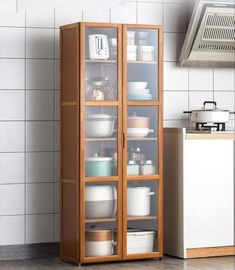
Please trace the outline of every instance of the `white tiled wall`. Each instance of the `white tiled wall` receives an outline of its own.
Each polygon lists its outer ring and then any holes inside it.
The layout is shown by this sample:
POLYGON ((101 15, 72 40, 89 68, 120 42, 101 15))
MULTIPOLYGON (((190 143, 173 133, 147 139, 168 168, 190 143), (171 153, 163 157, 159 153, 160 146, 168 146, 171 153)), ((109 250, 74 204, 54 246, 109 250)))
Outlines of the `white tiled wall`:
POLYGON ((145 0, 137 1, 131 0, 122 5, 82 11, 80 7, 80 1, 74 1, 54 0, 49 1, 13 0, 0 0, 0 245, 49 242, 59 241, 59 137, 59 37, 59 25, 81 21, 152 24, 163 24, 164 30, 164 126, 183 126, 188 125, 187 116, 182 114, 183 110, 199 108, 204 100, 211 99, 218 101, 219 107, 234 110, 234 70, 210 68, 200 69, 179 67, 178 62, 179 55, 186 31, 193 0, 145 0))

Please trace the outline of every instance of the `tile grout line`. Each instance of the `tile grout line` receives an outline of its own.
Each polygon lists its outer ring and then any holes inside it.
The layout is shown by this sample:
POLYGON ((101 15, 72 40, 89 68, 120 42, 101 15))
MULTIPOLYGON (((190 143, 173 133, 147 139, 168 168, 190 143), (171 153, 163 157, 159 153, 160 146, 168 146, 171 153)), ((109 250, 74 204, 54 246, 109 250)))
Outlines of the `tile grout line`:
POLYGON ((138 0, 136 0, 136 23, 137 25, 139 20, 138 13, 139 5, 138 4, 138 0))
POLYGON ((55 242, 55 179, 56 181, 55 176, 55 121, 54 123, 55 117, 55 108, 56 104, 55 99, 55 72, 56 64, 55 55, 56 57, 55 48, 55 37, 56 33, 55 24, 55 7, 54 10, 54 46, 53 48, 54 52, 53 71, 53 108, 53 214, 53 242, 55 242))
POLYGON ((24 244, 26 244, 27 239, 26 235, 27 231, 26 225, 27 221, 26 213, 27 201, 26 203, 27 197, 27 184, 26 186, 27 178, 27 163, 26 165, 27 160, 26 156, 27 148, 26 149, 27 139, 26 135, 27 131, 26 123, 27 115, 26 117, 27 112, 26 111, 27 107, 26 106, 27 98, 26 94, 27 95, 26 89, 27 89, 26 83, 27 78, 26 71, 27 68, 26 57, 27 50, 26 45, 27 41, 26 34, 26 20, 27 22, 26 14, 26 10, 25 13, 25 71, 24 69, 25 73, 25 105, 25 113, 24 132, 24 153, 24 182, 25 180, 24 189, 24 244))
MULTIPOLYGON (((189 110, 190 107, 190 72, 189 67, 187 68, 188 74, 188 112, 190 109, 189 110)), ((187 118, 188 122, 187 120, 188 126, 189 128, 190 126, 190 118, 188 114, 187 118)))

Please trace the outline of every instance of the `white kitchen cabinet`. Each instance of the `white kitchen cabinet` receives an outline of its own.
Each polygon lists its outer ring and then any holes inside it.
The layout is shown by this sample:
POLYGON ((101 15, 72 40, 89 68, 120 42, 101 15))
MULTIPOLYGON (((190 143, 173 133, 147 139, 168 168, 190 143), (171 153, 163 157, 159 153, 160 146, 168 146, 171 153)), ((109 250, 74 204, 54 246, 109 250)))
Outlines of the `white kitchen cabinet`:
POLYGON ((185 128, 169 128, 164 130, 164 240, 164 253, 183 258, 234 255, 234 147, 234 133, 205 134, 187 133, 185 128))

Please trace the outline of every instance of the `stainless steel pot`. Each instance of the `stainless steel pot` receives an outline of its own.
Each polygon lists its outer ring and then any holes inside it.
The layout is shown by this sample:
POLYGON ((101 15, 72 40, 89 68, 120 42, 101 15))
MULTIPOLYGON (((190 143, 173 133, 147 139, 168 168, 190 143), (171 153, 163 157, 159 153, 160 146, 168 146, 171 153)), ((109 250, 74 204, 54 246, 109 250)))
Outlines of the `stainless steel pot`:
POLYGON ((202 108, 198 110, 184 111, 184 113, 186 113, 190 114, 190 118, 191 122, 198 123, 224 123, 228 122, 230 118, 229 116, 230 114, 234 114, 235 112, 231 112, 228 110, 222 110, 217 108, 217 103, 214 101, 205 101, 202 108), (214 106, 211 108, 207 108, 207 106, 205 106, 209 104, 211 104, 214 106))

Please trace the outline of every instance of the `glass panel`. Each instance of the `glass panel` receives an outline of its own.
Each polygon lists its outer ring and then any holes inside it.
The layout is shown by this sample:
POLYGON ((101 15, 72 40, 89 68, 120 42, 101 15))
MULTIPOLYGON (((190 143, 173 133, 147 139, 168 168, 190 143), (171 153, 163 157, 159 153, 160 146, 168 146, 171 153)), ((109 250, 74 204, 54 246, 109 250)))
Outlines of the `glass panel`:
POLYGON ((158 30, 140 29, 128 29, 127 34, 127 91, 129 100, 158 100, 158 63, 157 65, 158 57, 158 30))
POLYGON ((86 79, 85 77, 86 88, 85 86, 86 91, 85 95, 87 100, 103 101, 104 100, 117 100, 117 66, 116 62, 117 58, 117 29, 113 28, 102 28, 90 27, 86 29, 85 41, 86 73, 86 79))
POLYGON ((95 107, 86 107, 86 124, 85 122, 86 130, 86 157, 85 161, 86 173, 86 177, 117 176, 117 163, 118 159, 117 150, 117 135, 116 131, 117 127, 117 109, 113 107, 104 107, 99 106, 95 107))
POLYGON ((97 257, 104 256, 117 255, 118 251, 117 235, 118 231, 117 220, 117 192, 118 192, 116 183, 110 182, 112 183, 92 183, 86 184, 85 189, 85 221, 86 225, 85 238, 85 257, 97 257))
POLYGON ((142 175, 154 175, 158 173, 158 146, 157 142, 158 126, 158 111, 157 107, 147 106, 140 107, 138 106, 128 106, 127 127, 127 157, 128 161, 127 168, 127 176, 142 175))
POLYGON ((152 181, 129 181, 127 189, 127 254, 146 253, 157 251, 157 233, 158 199, 158 190, 157 186, 158 182, 154 180, 152 181))

